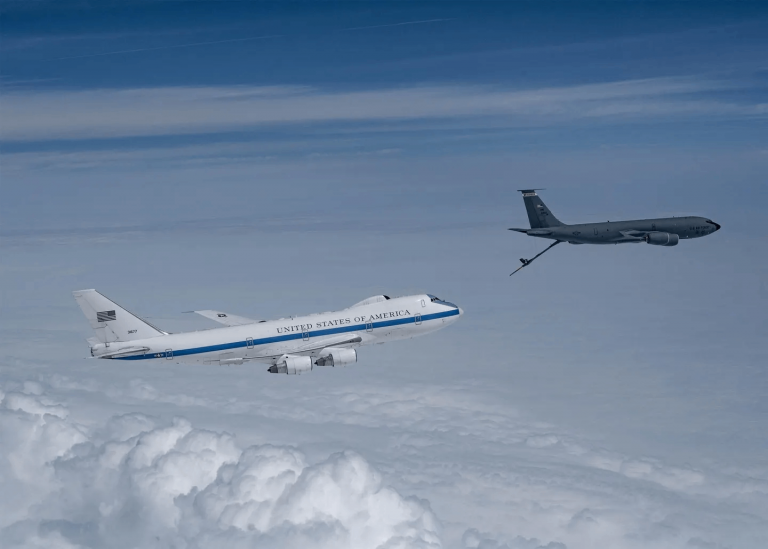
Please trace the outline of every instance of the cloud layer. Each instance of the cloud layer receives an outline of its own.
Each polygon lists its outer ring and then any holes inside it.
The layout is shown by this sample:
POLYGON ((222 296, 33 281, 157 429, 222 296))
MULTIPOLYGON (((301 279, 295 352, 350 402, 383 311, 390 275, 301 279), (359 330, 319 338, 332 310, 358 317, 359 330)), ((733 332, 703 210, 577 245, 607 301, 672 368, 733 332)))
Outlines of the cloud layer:
POLYGON ((719 116, 757 116, 766 113, 765 105, 730 102, 713 98, 711 93, 733 88, 733 84, 687 78, 657 78, 572 86, 519 90, 485 86, 446 85, 354 91, 325 91, 311 88, 270 86, 192 87, 31 91, 12 91, 5 93, 0 111, 3 121, 1 138, 8 141, 27 140, 106 138, 236 131, 265 125, 311 123, 360 123, 463 119, 479 119, 484 124, 508 126, 543 125, 586 119, 630 119, 676 115, 719 116))
POLYGON ((766 531, 768 482, 761 471, 672 465, 656 458, 626 455, 592 445, 546 424, 527 421, 488 398, 479 401, 461 388, 330 388, 317 376, 314 397, 291 385, 279 391, 259 391, 251 401, 222 394, 211 382, 200 382, 212 389, 206 397, 166 391, 147 381, 133 378, 128 384, 81 381, 56 374, 38 382, 4 382, 0 412, 1 475, 6 488, 0 498, 0 543, 5 547, 27 546, 96 547, 174 546, 181 547, 347 547, 499 549, 587 549, 598 545, 620 549, 661 548, 751 548, 766 531), (278 443, 241 446, 233 435, 221 430, 195 428, 188 419, 163 420, 129 411, 87 425, 72 419, 73 410, 58 399, 90 402, 103 393, 112 411, 141 408, 164 416, 181 411, 235 425, 244 433, 243 423, 259 425, 257 438, 274 438, 278 443), (286 435, 311 448, 344 432, 357 433, 357 444, 377 459, 376 467, 355 451, 345 450, 310 459, 306 451, 285 444, 286 435), (429 497, 429 501, 400 495, 405 493, 429 497))
POLYGON ((169 425, 160 425, 143 414, 126 414, 113 417, 106 424, 87 428, 68 419, 67 408, 47 402, 37 383, 27 383, 21 391, 4 393, 0 413, 4 454, 1 473, 6 488, 13 488, 18 497, 10 497, 5 490, 0 538, 3 546, 94 547, 145 547, 159 543, 163 546, 194 547, 376 548, 440 547, 439 524, 425 502, 403 497, 383 482, 381 475, 359 455, 352 452, 337 453, 320 463, 309 465, 304 455, 294 448, 265 445, 240 448, 232 435, 193 428, 187 420, 177 418, 169 425))

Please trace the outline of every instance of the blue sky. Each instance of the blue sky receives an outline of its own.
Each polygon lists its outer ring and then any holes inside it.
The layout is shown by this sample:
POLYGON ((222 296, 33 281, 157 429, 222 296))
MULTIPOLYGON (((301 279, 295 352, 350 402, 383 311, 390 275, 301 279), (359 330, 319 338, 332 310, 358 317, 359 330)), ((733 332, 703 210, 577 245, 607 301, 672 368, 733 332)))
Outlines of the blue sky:
POLYGON ((472 548, 701 547, 752 548, 768 534, 768 492, 766 303, 768 299, 766 77, 768 13, 760 2, 716 3, 374 3, 139 2, 98 4, 5 2, 1 3, 0 204, 1 271, 0 442, 9 450, 0 465, 13 497, 0 498, 0 537, 4 545, 131 546, 153 539, 204 546, 367 546, 472 548), (361 351, 356 367, 293 379, 252 368, 215 369, 191 366, 113 368, 85 359, 90 332, 69 291, 92 286, 168 331, 210 326, 179 311, 212 308, 263 319, 342 308, 376 293, 401 294, 429 291, 465 308, 461 322, 433 336, 361 351), (701 214, 724 225, 717 234, 668 249, 648 246, 559 247, 510 280, 508 273, 545 245, 505 229, 528 224, 517 188, 545 187, 540 196, 563 222, 701 214), (214 483, 217 464, 227 462, 269 477, 256 454, 298 474, 290 499, 265 498, 264 508, 287 522, 225 528, 212 507, 185 507, 191 485, 208 494, 235 489, 214 483), (136 490, 112 483, 100 456, 131 443, 158 453, 151 465, 136 469, 127 460, 117 470, 136 490), (301 515, 332 487, 342 503, 325 518, 301 515), (131 529, 131 506, 150 508, 161 520, 131 529), (370 523, 347 512, 370 503, 370 523), (181 470, 166 465, 176 458, 190 460, 181 470), (167 478, 151 489, 141 479, 167 478), (80 506, 62 507, 62 492, 80 506))

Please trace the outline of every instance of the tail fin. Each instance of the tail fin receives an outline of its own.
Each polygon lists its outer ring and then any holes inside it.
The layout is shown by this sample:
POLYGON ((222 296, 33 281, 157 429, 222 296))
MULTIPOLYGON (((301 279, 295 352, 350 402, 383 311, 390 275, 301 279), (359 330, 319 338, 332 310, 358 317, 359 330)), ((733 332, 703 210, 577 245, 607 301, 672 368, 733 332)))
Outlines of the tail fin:
POLYGON ((150 338, 167 334, 124 309, 93 289, 72 292, 74 297, 90 323, 99 341, 105 343, 120 341, 127 341, 150 338))
POLYGON ((531 229, 559 226, 563 224, 553 215, 549 209, 538 196, 535 189, 519 190, 523 193, 523 197, 530 223, 531 229))

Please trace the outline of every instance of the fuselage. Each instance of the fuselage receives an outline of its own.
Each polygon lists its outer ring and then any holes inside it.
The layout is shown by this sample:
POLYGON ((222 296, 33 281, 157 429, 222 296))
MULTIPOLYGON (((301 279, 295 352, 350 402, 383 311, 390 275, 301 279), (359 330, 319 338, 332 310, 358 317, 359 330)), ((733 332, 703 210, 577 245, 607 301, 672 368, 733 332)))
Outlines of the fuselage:
POLYGON ((581 224, 563 225, 527 230, 527 235, 580 244, 612 244, 645 242, 645 236, 650 233, 666 233, 676 235, 681 239, 690 239, 706 236, 718 230, 721 226, 703 217, 675 217, 665 218, 581 224))
POLYGON ((150 338, 96 345, 91 348, 94 357, 128 361, 147 360, 218 364, 237 364, 247 361, 271 363, 283 355, 316 357, 326 348, 338 347, 349 348, 420 336, 440 329, 456 321, 463 312, 458 306, 426 294, 382 300, 337 311, 192 332, 162 335, 150 338))

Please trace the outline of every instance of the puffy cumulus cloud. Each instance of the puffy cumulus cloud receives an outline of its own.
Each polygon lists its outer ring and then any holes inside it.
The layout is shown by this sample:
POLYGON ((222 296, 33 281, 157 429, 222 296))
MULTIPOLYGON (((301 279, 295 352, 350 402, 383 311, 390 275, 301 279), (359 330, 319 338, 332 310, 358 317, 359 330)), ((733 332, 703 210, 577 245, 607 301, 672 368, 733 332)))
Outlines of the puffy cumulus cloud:
POLYGON ((15 457, 14 466, 12 492, 28 495, 16 509, 0 495, 3 505, 17 513, 10 520, 0 516, 0 547, 12 540, 30 546, 119 546, 240 547, 444 547, 468 549, 626 549, 755 548, 768 536, 768 475, 757 463, 747 468, 699 460, 692 464, 618 452, 557 426, 531 420, 504 401, 468 391, 464 385, 326 385, 314 391, 293 384, 234 391, 230 382, 219 384, 213 376, 182 393, 177 379, 144 371, 141 379, 86 376, 40 375, 38 384, 25 383, 28 368, 7 389, 0 409, 4 436, 14 436, 6 426, 19 422, 47 427, 23 432, 30 440, 8 446, 15 457), (128 411, 147 410, 159 417, 204 417, 212 430, 195 429, 186 419, 161 420, 128 411), (225 431, 230 429, 260 445, 243 449, 225 431), (71 417, 108 417, 113 418, 84 428, 71 417), (313 459, 290 447, 263 445, 267 441, 312 448, 313 459), (332 453, 350 447, 376 458, 375 470, 355 452, 332 453), (401 497, 397 492, 427 497, 431 504, 401 497), (41 458, 24 460, 24 451, 43 451, 41 458), (376 469, 385 473, 388 488, 376 469))
POLYGON ((227 465, 220 470, 218 478, 204 489, 183 499, 189 517, 201 517, 205 520, 186 520, 191 526, 217 524, 217 529, 207 528, 205 538, 223 541, 233 529, 238 532, 236 539, 247 540, 246 532, 259 532, 261 541, 276 542, 279 538, 281 547, 439 547, 437 521, 422 501, 405 499, 392 489, 383 486, 381 477, 358 454, 346 452, 334 455, 326 461, 313 467, 305 467, 303 455, 289 449, 264 446, 247 448, 238 462, 227 465))
MULTIPOLYGON (((308 397, 291 399, 291 410, 281 410, 282 417, 292 417, 298 423, 324 421, 350 425, 357 432, 362 425, 377 434, 378 454, 394 478, 429 498, 437 515, 444 521, 446 545, 487 549, 587 549, 598 546, 619 549, 673 548, 682 549, 706 543, 724 547, 752 549, 756 541, 768 533, 768 484, 764 470, 730 471, 702 460, 695 465, 669 462, 648 456, 629 455, 605 448, 552 425, 533 421, 490 398, 479 398, 464 388, 443 385, 431 387, 344 387, 308 397)), ((260 414, 276 413, 260 398, 260 414)))
POLYGON ((0 391, 1 406, 0 412, 0 482, 3 491, 0 500, 0 525, 23 517, 25 508, 35 502, 57 482, 51 469, 47 464, 66 454, 71 447, 88 440, 82 427, 67 420, 68 410, 37 395, 41 392, 39 384, 25 384, 16 391, 0 391))
POLYGON ((178 418, 163 426, 143 414, 130 413, 114 417, 101 426, 87 427, 68 419, 68 408, 47 400, 40 385, 33 384, 0 394, 0 439, 3 449, 1 473, 4 485, 0 523, 0 544, 4 547, 128 547, 157 546, 177 547, 386 548, 441 548, 438 522, 425 501, 404 497, 384 483, 381 475, 361 456, 352 452, 336 453, 318 464, 309 464, 302 453, 292 448, 263 445, 241 449, 231 434, 194 428, 187 420, 178 418))

